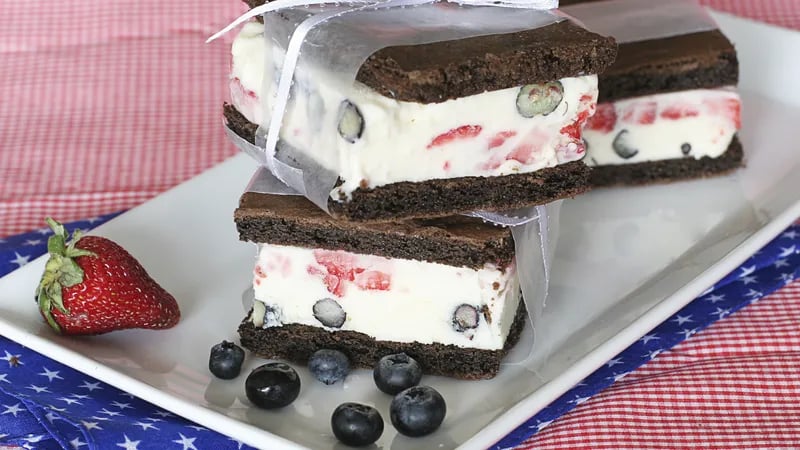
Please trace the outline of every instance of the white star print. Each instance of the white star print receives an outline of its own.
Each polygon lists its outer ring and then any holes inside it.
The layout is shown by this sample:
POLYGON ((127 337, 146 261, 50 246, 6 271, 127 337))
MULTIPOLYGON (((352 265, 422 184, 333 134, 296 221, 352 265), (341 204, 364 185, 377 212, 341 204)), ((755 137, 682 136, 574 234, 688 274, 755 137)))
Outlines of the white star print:
POLYGON ((677 322, 678 326, 682 325, 687 322, 693 322, 692 318, 691 320, 692 315, 685 316, 677 315, 675 319, 672 320, 672 322, 677 322))
POLYGON ((617 382, 627 376, 630 372, 621 372, 623 373, 615 374, 611 377, 607 377, 606 379, 612 380, 615 382, 617 382))
POLYGON ((153 422, 162 422, 163 420, 164 419, 148 417, 143 419, 144 420, 149 420, 153 422))
POLYGON ((696 328, 694 329, 685 329, 678 334, 684 334, 684 339, 687 339, 696 334, 698 330, 696 328))
POLYGON ((90 224, 94 224, 93 223, 103 220, 99 217, 92 217, 85 220, 90 224))
POLYGON ((645 355, 643 355, 647 357, 651 360, 656 358, 662 351, 661 349, 656 349, 656 350, 649 352, 645 355))
POLYGON ((730 314, 730 309, 726 309, 718 308, 717 309, 716 311, 711 313, 713 315, 717 315, 718 319, 722 319, 728 315, 730 314))
POLYGON ((90 383, 87 381, 83 381, 85 382, 81 385, 77 387, 81 388, 85 388, 89 390, 91 392, 94 390, 98 390, 103 389, 103 388, 99 386, 100 382, 90 383))
POLYGON ((63 397, 57 399, 60 400, 68 404, 69 405, 76 404, 81 405, 83 404, 79 401, 74 399, 63 397))
POLYGON ((50 228, 46 227, 38 230, 37 229, 37 233, 44 235, 47 235, 53 232, 52 231, 50 228))
POLYGON ((7 379, 7 374, 0 374, 0 382, 12 383, 8 380, 7 379))
POLYGON ((117 412, 111 411, 109 411, 105 408, 104 408, 100 411, 99 411, 100 413, 109 415, 110 416, 120 416, 121 414, 117 412))
POLYGON ((777 259, 773 266, 776 268, 776 269, 784 267, 789 267, 790 265, 786 259, 777 259))
POLYGON ((47 387, 42 387, 35 385, 31 385, 26 388, 34 390, 37 393, 41 393, 45 392, 50 393, 50 392, 47 387))
POLYGON ((230 440, 238 444, 238 449, 241 449, 243 445, 243 443, 237 440, 232 438, 227 438, 230 440))
POLYGON ((724 301, 725 299, 725 295, 723 294, 713 294, 715 295, 711 295, 705 300, 709 301, 713 304, 717 303, 719 301, 724 301))
POLYGON ((66 408, 60 408, 53 405, 49 405, 49 408, 55 411, 60 412, 65 412, 66 410, 66 408))
POLYGON ((624 363, 622 362, 622 358, 614 358, 606 363, 606 367, 610 368, 616 365, 624 363))
POLYGON ((93 416, 89 418, 98 421, 110 421, 111 419, 106 417, 94 416, 93 416))
POLYGON ((91 397, 87 395, 77 394, 71 394, 70 397, 78 399, 90 399, 91 397))
POLYGON ((24 440, 31 443, 36 443, 42 441, 45 436, 43 435, 36 435, 38 436, 33 436, 25 438, 24 440))
POLYGON ((134 425, 142 427, 142 430, 145 431, 149 429, 160 430, 151 423, 147 423, 138 421, 134 423, 134 425))
POLYGON ((743 295, 753 298, 755 298, 763 296, 763 294, 759 291, 752 289, 751 289, 746 293, 743 295))
POLYGON ((28 263, 30 259, 30 255, 21 255, 17 252, 13 252, 15 253, 15 259, 10 260, 10 262, 18 265, 18 269, 22 267, 28 263))
POLYGON ((132 394, 128 393, 121 393, 122 396, 125 396, 131 399, 133 399, 136 397, 132 394))
POLYGON ((33 246, 41 244, 44 241, 40 240, 26 240, 24 244, 24 245, 33 246))
POLYGON ((54 414, 52 411, 48 411, 45 416, 46 419, 51 423, 55 420, 57 420, 62 419, 54 414))
POLYGON ((59 371, 51 371, 45 367, 43 367, 44 372, 37 374, 39 375, 47 377, 50 382, 52 382, 54 378, 55 379, 64 379, 59 375, 59 371))
POLYGON ((119 447, 121 447, 127 450, 138 450, 138 444, 142 441, 131 441, 125 434, 124 437, 125 441, 122 443, 115 444, 119 447))
POLYGON ((792 239, 792 240, 797 238, 800 234, 796 231, 795 230, 792 230, 782 233, 781 237, 783 238, 792 239))
POLYGON ((31 444, 26 442, 26 443, 23 444, 22 447, 23 448, 27 450, 34 450, 34 449, 31 445, 31 444))
POLYGON ((90 422, 81 420, 81 422, 88 432, 88 430, 96 429, 101 430, 102 430, 102 428, 98 426, 98 422, 90 422))
POLYGON ((647 344, 648 342, 652 340, 656 340, 661 339, 656 335, 658 334, 650 334, 643 336, 640 340, 643 344, 647 344))
POLYGON ((10 435, 6 434, 0 433, 0 439, 8 437, 10 435))
POLYGON ((742 267, 740 268, 741 272, 740 277, 745 277, 750 275, 755 272, 756 268, 755 264, 754 266, 746 267, 742 267))
POLYGON ((23 365, 22 361, 19 359, 22 355, 14 355, 10 354, 7 350, 4 350, 5 355, 2 359, 1 357, 0 360, 8 361, 7 362, 9 363, 9 367, 13 367, 19 365, 23 365))
POLYGON ((789 283, 793 281, 794 281, 794 275, 791 273, 782 273, 779 279, 785 283, 789 283))
POLYGON ((190 425, 189 428, 192 428, 196 430, 197 431, 207 431, 207 429, 203 427, 200 426, 190 425))
POLYGON ((20 403, 17 403, 13 405, 2 405, 7 409, 2 413, 0 415, 11 414, 15 417, 17 417, 17 413, 22 412, 23 410, 24 409, 19 407, 20 403))
POLYGON ((88 444, 84 442, 81 441, 80 438, 76 438, 69 442, 73 449, 77 449, 82 446, 87 446, 88 444))
POLYGON ((154 413, 154 414, 159 416, 163 418, 163 417, 167 417, 174 416, 170 413, 165 411, 158 411, 154 413))
POLYGON ((753 283, 757 283, 758 281, 757 277, 755 276, 746 276, 740 279, 742 281, 744 285, 748 285, 753 283))
POLYGON ((779 258, 785 258, 794 254, 797 253, 797 246, 795 245, 790 246, 792 247, 786 248, 781 247, 781 253, 779 254, 779 258))
POLYGON ((179 435, 181 439, 179 440, 174 440, 171 442, 177 443, 183 445, 183 450, 197 450, 193 443, 196 439, 197 438, 188 438, 182 434, 180 432, 179 435))
POLYGON ((574 403, 576 406, 581 404, 585 402, 591 398, 587 396, 588 397, 576 397, 575 399, 571 400, 570 399, 570 403, 574 403))
POLYGON ((551 420, 549 421, 544 421, 540 422, 535 425, 530 426, 529 428, 536 428, 538 433, 540 431, 549 425, 554 421, 551 420))
POLYGON ((129 403, 122 403, 115 401, 110 404, 122 410, 123 410, 127 408, 132 408, 129 403))

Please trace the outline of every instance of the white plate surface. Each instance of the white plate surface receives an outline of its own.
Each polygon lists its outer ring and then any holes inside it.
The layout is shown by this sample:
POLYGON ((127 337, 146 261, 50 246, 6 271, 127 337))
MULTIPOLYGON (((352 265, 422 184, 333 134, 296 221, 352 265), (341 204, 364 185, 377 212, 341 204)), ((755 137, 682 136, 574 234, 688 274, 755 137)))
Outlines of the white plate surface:
POLYGON ((564 203, 551 295, 540 327, 549 344, 537 347, 533 362, 545 368, 535 372, 519 367, 506 367, 494 381, 467 382, 427 376, 423 381, 437 388, 448 401, 448 414, 442 429, 424 439, 399 437, 388 422, 388 397, 376 391, 368 371, 357 371, 343 384, 327 387, 313 381, 304 369, 300 369, 304 387, 298 400, 278 413, 249 408, 243 394, 244 375, 261 361, 249 359, 241 377, 233 381, 217 381, 206 371, 209 347, 224 339, 237 339, 235 328, 244 315, 240 297, 250 280, 255 247, 238 241, 231 211, 255 167, 245 155, 238 156, 98 228, 95 233, 112 238, 130 250, 180 303, 184 318, 175 329, 164 331, 128 331, 90 338, 62 338, 51 333, 42 322, 31 299, 45 260, 40 258, 0 280, 0 333, 48 356, 202 424, 260 448, 339 448, 329 429, 330 412, 342 401, 359 401, 377 405, 388 424, 377 448, 486 448, 704 291, 800 216, 800 90, 797 86, 800 70, 795 50, 800 47, 800 34, 717 14, 722 28, 738 46, 742 68, 744 142, 749 165, 730 177, 634 189, 599 190, 564 203))

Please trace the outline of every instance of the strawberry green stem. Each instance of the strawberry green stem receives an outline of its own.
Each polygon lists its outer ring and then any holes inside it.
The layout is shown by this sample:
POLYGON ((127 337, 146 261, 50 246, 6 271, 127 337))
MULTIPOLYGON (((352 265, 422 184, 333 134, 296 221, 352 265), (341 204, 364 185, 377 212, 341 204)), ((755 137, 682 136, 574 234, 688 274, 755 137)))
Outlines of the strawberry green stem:
POLYGON ((46 263, 44 272, 36 291, 37 302, 40 310, 48 325, 56 331, 62 332, 53 315, 53 308, 68 316, 70 312, 63 306, 62 289, 76 285, 83 282, 84 273, 80 266, 76 263, 75 258, 82 256, 96 256, 91 252, 75 247, 82 236, 80 231, 75 231, 70 239, 64 226, 51 218, 44 219, 54 233, 48 240, 48 252, 51 256, 46 263))

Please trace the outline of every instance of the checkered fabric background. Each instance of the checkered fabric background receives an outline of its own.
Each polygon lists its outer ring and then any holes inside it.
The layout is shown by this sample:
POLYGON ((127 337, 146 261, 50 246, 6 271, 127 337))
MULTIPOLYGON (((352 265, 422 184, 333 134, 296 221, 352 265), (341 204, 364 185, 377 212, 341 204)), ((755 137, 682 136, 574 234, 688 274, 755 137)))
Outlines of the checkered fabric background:
MULTIPOLYGON (((237 0, 140 0, 36 2, 0 0, 0 205, 0 238, 39 227, 45 214, 67 222, 133 207, 235 153, 221 129, 221 103, 226 99, 230 36, 208 45, 203 40, 245 9, 237 0)), ((622 379, 540 431, 520 447, 528 449, 606 448, 610 449, 741 448, 800 448, 800 284, 796 282, 701 332, 622 379)), ((800 30, 800 0, 705 0, 705 4, 726 12, 800 30)))

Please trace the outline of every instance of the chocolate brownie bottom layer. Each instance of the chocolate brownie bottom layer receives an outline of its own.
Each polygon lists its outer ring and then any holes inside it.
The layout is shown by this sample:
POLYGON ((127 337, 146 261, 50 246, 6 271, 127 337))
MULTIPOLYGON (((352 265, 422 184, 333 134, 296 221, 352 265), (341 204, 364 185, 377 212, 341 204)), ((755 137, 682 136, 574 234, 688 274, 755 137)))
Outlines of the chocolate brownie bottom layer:
POLYGON ((691 158, 684 158, 627 164, 599 166, 592 169, 591 180, 592 184, 597 187, 620 185, 642 185, 660 183, 688 179, 717 176, 728 173, 743 165, 743 148, 737 136, 728 148, 719 158, 703 157, 699 159, 691 158))
MULTIPOLYGON (((351 200, 346 202, 329 201, 328 208, 332 216, 355 221, 383 221, 412 218, 427 218, 440 217, 480 210, 500 211, 547 203, 560 199, 576 196, 588 190, 590 169, 580 160, 533 172, 493 177, 464 177, 448 179, 436 179, 417 182, 397 182, 369 189, 358 188, 351 194, 351 200)), ((249 122, 235 107, 225 104, 224 113, 228 125, 236 134, 252 143, 255 142, 256 125, 249 122)))
POLYGON ((247 192, 242 196, 234 217, 241 240, 268 244, 337 250, 395 258, 433 262, 459 267, 464 266, 477 269, 490 262, 501 268, 510 264, 514 256, 514 243, 509 229, 490 225, 477 218, 458 216, 436 219, 420 219, 394 222, 364 223, 336 220, 304 197, 247 192))
POLYGON ((404 352, 419 362, 425 374, 472 380, 493 378, 499 372, 501 360, 518 341, 524 327, 527 315, 524 304, 521 300, 503 350, 484 350, 437 343, 428 344, 381 341, 362 333, 351 331, 339 331, 331 332, 321 328, 298 324, 288 324, 278 327, 261 328, 253 326, 249 314, 239 326, 239 332, 242 346, 262 357, 288 360, 295 363, 305 365, 312 354, 319 349, 335 349, 344 352, 348 357, 353 367, 372 368, 382 356, 404 352))

